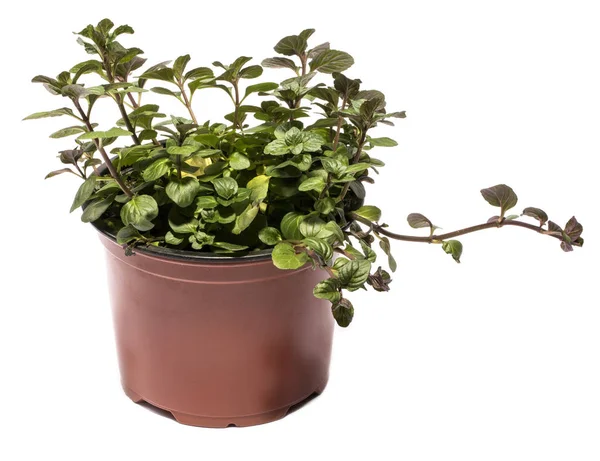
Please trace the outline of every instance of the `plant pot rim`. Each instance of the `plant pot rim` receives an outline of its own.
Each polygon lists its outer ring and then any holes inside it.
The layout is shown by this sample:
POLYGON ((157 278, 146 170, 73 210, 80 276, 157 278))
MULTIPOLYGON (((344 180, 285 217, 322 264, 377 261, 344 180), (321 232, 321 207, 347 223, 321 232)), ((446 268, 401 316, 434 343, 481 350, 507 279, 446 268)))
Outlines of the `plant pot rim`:
MULTIPOLYGON (((229 263, 251 262, 271 260, 272 249, 255 250, 238 256, 231 256, 227 254, 223 254, 208 252, 182 250, 165 247, 159 247, 143 245, 134 247, 133 252, 151 256, 175 260, 191 262, 222 263, 226 264, 229 263)), ((90 223, 98 232, 118 245, 115 235, 98 227, 95 223, 90 223)))

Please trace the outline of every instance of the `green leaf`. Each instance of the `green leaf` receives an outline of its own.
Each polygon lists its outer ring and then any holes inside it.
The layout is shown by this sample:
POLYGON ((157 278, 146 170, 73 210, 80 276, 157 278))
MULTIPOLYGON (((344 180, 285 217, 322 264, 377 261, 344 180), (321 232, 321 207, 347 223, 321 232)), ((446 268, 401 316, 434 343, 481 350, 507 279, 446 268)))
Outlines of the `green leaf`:
POLYGON ((285 239, 290 240, 301 240, 303 236, 299 229, 300 224, 305 218, 305 216, 297 212, 290 212, 285 215, 281 221, 280 226, 281 231, 285 239))
POLYGON ((275 45, 274 49, 277 53, 282 54, 288 56, 297 55, 301 55, 306 50, 307 44, 307 40, 301 36, 295 35, 291 35, 283 38, 275 45))
POLYGON ((275 245, 281 241, 282 237, 278 229, 271 227, 265 227, 259 231, 258 238, 264 243, 271 246, 275 245))
POLYGON ((329 49, 319 54, 310 62, 310 71, 317 71, 330 74, 334 72, 343 72, 354 64, 354 59, 347 53, 341 51, 329 49))
POLYGON ((150 129, 143 129, 138 135, 138 139, 141 141, 151 140, 156 138, 158 135, 157 131, 150 129))
POLYGON ((262 67, 259 65, 254 65, 241 69, 238 75, 239 78, 251 79, 256 78, 262 75, 263 71, 262 67))
POLYGON ((264 83, 260 83, 248 86, 245 91, 244 99, 253 93, 270 91, 275 89, 279 86, 277 83, 267 82, 262 82, 264 83))
POLYGON ((181 95, 181 93, 179 92, 175 92, 166 88, 160 87, 154 87, 149 91, 151 91, 158 94, 171 96, 180 99, 181 95))
POLYGON ((388 264, 392 272, 395 272, 397 268, 397 264, 391 252, 391 249, 389 239, 386 237, 381 237, 380 240, 379 244, 381 248, 388 257, 388 264))
POLYGON ((201 134, 193 136, 193 139, 198 142, 213 148, 217 147, 220 141, 219 137, 213 134, 201 134))
POLYGON ((381 217, 381 211, 378 207, 374 206, 362 206, 357 210, 353 211, 353 215, 354 214, 358 216, 371 222, 378 222, 381 217))
POLYGON ((119 230, 116 236, 117 243, 121 245, 140 239, 142 237, 138 230, 131 226, 125 226, 119 230))
POLYGON ((355 291, 363 286, 369 275, 371 267, 371 262, 364 259, 361 260, 355 259, 341 267, 338 272, 339 280, 343 287, 349 291, 355 291))
POLYGON ((76 116, 71 109, 67 108, 62 108, 54 110, 43 112, 39 112, 29 115, 22 120, 29 120, 60 116, 67 115, 74 117, 76 116))
POLYGON ((275 266, 280 269, 298 269, 305 265, 309 258, 304 252, 297 254, 296 253, 292 244, 288 242, 279 242, 274 248, 272 254, 272 261, 275 266))
POLYGON ((513 189, 506 185, 502 184, 480 190, 484 199, 491 205, 501 208, 500 217, 504 217, 505 212, 514 207, 517 203, 518 199, 513 189))
POLYGON ((332 302, 332 304, 335 304, 341 300, 341 294, 340 290, 341 286, 338 279, 334 278, 330 278, 325 280, 318 283, 314 288, 313 293, 316 298, 322 299, 326 299, 332 302))
POLYGON ((357 173, 361 172, 367 169, 371 166, 369 163, 358 163, 347 166, 345 169, 345 174, 348 175, 353 175, 357 173))
POLYGON ((267 58, 262 61, 261 65, 266 68, 287 68, 293 70, 297 72, 297 67, 295 63, 291 59, 287 58, 277 57, 267 58))
POLYGON ((207 67, 199 67, 188 71, 185 75, 185 80, 190 80, 188 79, 197 80, 197 79, 208 80, 214 78, 213 70, 207 67))
POLYGON ((458 263, 460 263, 460 258, 462 254, 463 248, 462 243, 457 240, 450 240, 442 242, 442 248, 447 254, 451 254, 454 260, 458 263))
POLYGON ((229 159, 230 165, 233 169, 238 170, 244 170, 250 167, 251 163, 249 159, 244 155, 238 152, 235 152, 230 155, 229 159))
POLYGON ((214 196, 200 196, 196 198, 196 212, 197 212, 203 209, 212 209, 218 206, 218 203, 214 196))
POLYGON ((264 153, 268 155, 274 155, 278 156, 280 155, 284 155, 290 152, 290 148, 284 139, 276 139, 265 146, 264 153))
POLYGON ((528 207, 524 209, 522 214, 536 219, 540 222, 540 227, 544 225, 548 220, 548 215, 542 210, 538 208, 530 207, 528 207))
POLYGON ((185 69, 190 60, 190 56, 191 55, 187 54, 177 58, 174 62, 173 67, 173 73, 176 79, 178 80, 182 79, 185 69))
POLYGON ((172 231, 168 231, 165 235, 165 242, 168 244, 176 246, 181 244, 184 240, 184 236, 176 236, 172 231))
POLYGON ((55 139, 66 137, 85 132, 86 130, 84 127, 80 126, 70 126, 72 127, 67 127, 59 130, 51 134, 49 137, 55 139))
POLYGON ((251 190, 251 195, 250 199, 254 202, 259 202, 263 200, 267 197, 269 185, 270 177, 265 175, 259 175, 250 180, 247 184, 246 187, 251 190))
POLYGON ((130 225, 141 231, 146 231, 151 229, 154 225, 151 221, 158 216, 158 205, 154 198, 148 195, 139 195, 134 197, 121 208, 120 216, 125 226, 130 225))
POLYGON ((140 76, 140 79, 144 80, 151 79, 164 81, 174 83, 175 81, 175 75, 173 70, 166 67, 153 70, 149 70, 140 76))
POLYGON ((329 197, 325 197, 327 198, 320 199, 316 201, 314 206, 315 210, 321 214, 326 215, 334 211, 335 207, 335 200, 329 197))
POLYGON ((342 161, 334 158, 322 157, 321 162, 325 171, 333 174, 337 177, 341 177, 346 171, 346 166, 342 162, 342 161))
POLYGON ((240 245, 231 243, 223 242, 212 242, 211 246, 231 251, 240 251, 248 249, 248 246, 240 245))
POLYGON ((87 205, 81 217, 82 221, 87 223, 89 222, 93 222, 100 218, 103 214, 111 205, 114 201, 116 195, 112 194, 111 195, 101 198, 96 199, 87 205))
POLYGON ((123 136, 130 136, 132 133, 126 130, 119 128, 111 128, 110 130, 104 131, 95 131, 86 133, 78 137, 78 140, 97 139, 111 138, 123 136))
POLYGON ((206 245, 212 245, 214 241, 214 236, 213 236, 201 231, 198 231, 193 235, 189 237, 189 241, 192 245, 192 248, 196 250, 200 250, 206 245))
POLYGON ((319 231, 316 235, 317 238, 323 239, 327 241, 331 244, 342 243, 344 240, 344 234, 339 225, 334 221, 328 221, 319 231))
POLYGON ((318 235, 321 230, 325 225, 325 222, 321 219, 315 216, 309 216, 301 221, 299 225, 299 230, 301 234, 305 237, 314 237, 318 235))
POLYGON ((187 216, 180 212, 177 207, 172 207, 168 214, 168 219, 169 227, 177 234, 192 234, 196 232, 198 228, 199 224, 198 220, 192 216, 187 216))
POLYGON ((189 145, 185 145, 183 146, 171 146, 167 148, 167 152, 170 154, 175 155, 186 156, 190 155, 200 149, 199 148, 198 146, 189 145))
POLYGON ((160 178, 169 172, 171 168, 171 163, 170 159, 166 158, 162 158, 157 160, 152 163, 143 171, 142 176, 145 181, 154 181, 160 178))
POLYGON ((398 145, 398 143, 394 140, 388 137, 381 137, 379 138, 369 138, 368 141, 369 142, 374 146, 379 147, 394 147, 398 145))
POLYGON ((71 212, 80 207, 90 198, 94 191, 95 186, 97 178, 97 175, 92 175, 83 182, 79 188, 76 194, 72 205, 70 211, 71 212))
POLYGON ((251 224, 256 217, 259 211, 259 207, 255 205, 249 204, 245 210, 236 218, 234 227, 231 232, 236 235, 241 233, 251 224))
POLYGON ((200 191, 200 186, 198 181, 196 178, 187 176, 181 179, 173 179, 166 185, 165 191, 168 197, 181 207, 184 208, 192 204, 196 196, 200 191))
POLYGON ((233 178, 229 177, 223 177, 212 180, 213 184, 218 195, 225 199, 229 199, 233 197, 237 193, 238 189, 238 184, 233 178))
POLYGON ((314 251, 326 262, 327 262, 332 258, 333 254, 333 248, 329 243, 324 240, 318 238, 310 237, 303 240, 303 243, 310 249, 314 251))
POLYGON ((298 187, 298 190, 305 192, 310 191, 316 191, 320 193, 324 188, 326 184, 322 177, 310 177, 302 182, 298 187))
POLYGON ((354 315, 354 310, 353 306, 349 300, 342 298, 340 301, 332 306, 332 312, 335 319, 339 326, 345 328, 351 323, 354 315))
POLYGON ((343 74, 339 73, 333 73, 334 81, 334 87, 342 96, 346 96, 348 100, 354 99, 358 92, 360 88, 360 84, 363 83, 358 79, 350 79, 343 74))

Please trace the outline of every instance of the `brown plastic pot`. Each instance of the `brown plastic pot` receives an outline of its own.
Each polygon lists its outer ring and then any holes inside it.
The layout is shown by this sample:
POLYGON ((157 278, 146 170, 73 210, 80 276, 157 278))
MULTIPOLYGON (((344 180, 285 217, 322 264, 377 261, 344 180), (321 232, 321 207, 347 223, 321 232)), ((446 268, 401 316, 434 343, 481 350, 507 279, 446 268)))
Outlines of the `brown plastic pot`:
POLYGON ((197 253, 166 250, 136 249, 134 256, 126 256, 123 249, 112 238, 101 232, 101 240, 106 249, 109 286, 122 384, 126 394, 135 402, 144 401, 170 412, 179 423, 207 427, 246 426, 266 423, 283 417, 292 406, 323 390, 327 383, 334 327, 334 322, 327 302, 313 298, 313 286, 325 277, 323 273, 308 266, 294 271, 282 271, 273 266, 269 254, 249 255, 241 258, 209 257, 197 253))

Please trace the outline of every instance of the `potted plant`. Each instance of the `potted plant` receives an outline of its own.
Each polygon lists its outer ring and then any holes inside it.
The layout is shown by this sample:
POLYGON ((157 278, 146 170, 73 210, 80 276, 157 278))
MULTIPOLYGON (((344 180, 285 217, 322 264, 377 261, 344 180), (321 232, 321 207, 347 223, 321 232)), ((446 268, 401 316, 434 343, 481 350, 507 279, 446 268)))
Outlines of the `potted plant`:
POLYGON ((125 48, 119 40, 134 30, 105 19, 80 31, 78 41, 92 57, 53 78, 40 75, 33 79, 67 102, 66 107, 33 114, 25 119, 65 116, 76 120, 50 137, 71 139, 58 158, 65 166, 46 177, 69 173, 82 178, 70 210, 83 209, 82 220, 96 227, 108 256, 108 271, 122 383, 127 395, 135 401, 143 400, 173 413, 179 422, 203 426, 252 425, 283 417, 292 405, 324 389, 327 381, 334 323, 347 328, 355 312, 345 293, 365 288, 388 292, 392 275, 377 264, 377 246, 382 250, 392 273, 396 268, 389 239, 436 244, 459 263, 463 245, 455 238, 479 230, 515 226, 557 239, 565 252, 583 244, 582 227, 573 216, 562 229, 539 208, 527 207, 519 214, 508 214, 518 204, 514 190, 502 184, 480 190, 483 198, 499 211, 484 223, 442 234, 429 218, 414 212, 407 217, 410 227, 428 230, 423 236, 398 235, 381 221, 381 209, 365 201, 365 186, 385 163, 371 155, 376 148, 396 146, 394 139, 375 136, 376 126, 406 117, 405 112, 388 112, 383 92, 361 88, 361 81, 343 73, 354 64, 350 54, 330 48, 329 42, 309 47, 312 28, 281 39, 274 48, 278 56, 262 60, 262 68, 243 55, 230 64, 215 61, 211 67, 192 67, 188 55, 141 70, 146 63, 139 48, 125 48), (212 88, 225 93, 224 123, 198 121, 193 108, 195 95, 212 88), (182 114, 168 116, 154 103, 156 94, 181 102, 182 114), (281 83, 255 82, 265 67, 280 68, 289 73, 281 83), (96 114, 110 105, 119 112, 114 126, 98 127, 96 114))

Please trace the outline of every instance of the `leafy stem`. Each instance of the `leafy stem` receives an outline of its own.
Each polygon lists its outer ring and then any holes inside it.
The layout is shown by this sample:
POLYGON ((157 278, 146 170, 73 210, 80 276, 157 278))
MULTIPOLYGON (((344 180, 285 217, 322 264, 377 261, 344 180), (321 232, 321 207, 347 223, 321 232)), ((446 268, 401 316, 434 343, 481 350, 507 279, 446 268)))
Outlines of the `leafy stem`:
MULTIPOLYGON (((96 147, 99 152, 111 175, 125 194, 131 199, 134 195, 125 183, 120 175, 116 170, 99 139, 96 138, 92 141, 95 143, 96 147)), ((93 132, 94 130, 87 113, 85 112, 76 98, 71 98, 72 102, 80 114, 89 132, 93 132)))
POLYGON ((234 119, 233 124, 234 130, 242 127, 239 127, 239 122, 238 117, 239 119, 240 96, 239 91, 238 81, 239 80, 235 79, 231 82, 234 90, 235 99, 234 100, 235 109, 234 112, 234 119))
POLYGON ((183 102, 187 109, 194 124, 198 125, 198 122, 192 107, 191 102, 185 90, 184 84, 181 80, 179 83, 178 81, 178 86, 181 92, 181 95, 183 99, 183 102))
POLYGON ((141 145, 140 141, 130 120, 125 108, 123 101, 123 97, 119 95, 115 95, 115 100, 128 131, 129 131, 133 134, 131 135, 133 142, 137 145, 141 145))
MULTIPOLYGON (((364 129, 359 140, 357 150, 352 159, 351 160, 350 164, 354 164, 358 162, 362 153, 364 146, 366 143, 367 129, 364 129)), ((338 203, 343 201, 348 191, 350 186, 350 181, 344 184, 342 191, 336 200, 338 203)))
MULTIPOLYGON (((343 123, 344 117, 340 114, 339 114, 336 128, 336 132, 333 140, 332 147, 332 151, 336 151, 339 145, 340 134, 343 123)), ((327 192, 331 186, 332 177, 332 173, 328 172, 325 186, 319 195, 319 199, 324 198, 327 192)), ((348 96, 346 92, 343 98, 340 111, 343 111, 346 107, 348 96)))

